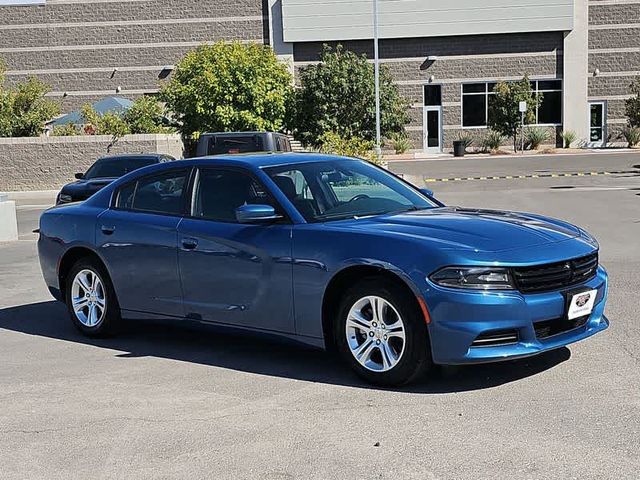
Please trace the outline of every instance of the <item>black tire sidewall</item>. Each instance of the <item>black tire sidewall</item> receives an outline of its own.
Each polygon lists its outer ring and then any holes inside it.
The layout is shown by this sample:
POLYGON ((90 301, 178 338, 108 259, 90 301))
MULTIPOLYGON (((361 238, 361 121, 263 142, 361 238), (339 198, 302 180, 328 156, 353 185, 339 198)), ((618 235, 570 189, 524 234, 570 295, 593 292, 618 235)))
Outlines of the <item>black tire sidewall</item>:
POLYGON ((334 323, 334 338, 341 356, 359 376, 372 383, 383 386, 400 386, 411 382, 426 372, 432 366, 430 344, 427 326, 414 296, 404 287, 385 278, 371 278, 360 281, 346 292, 340 304, 337 317, 334 323), (402 318, 405 329, 405 350, 398 364, 390 370, 385 372, 375 372, 367 369, 354 358, 347 342, 346 333, 346 322, 349 311, 356 301, 366 296, 377 296, 383 298, 396 308, 402 318))
POLYGON ((67 307, 71 318, 75 326, 85 335, 98 337, 113 334, 120 320, 120 312, 115 293, 108 273, 100 263, 90 258, 85 258, 77 261, 70 270, 66 278, 65 297, 67 307), (83 270, 90 270, 99 277, 105 290, 106 306, 103 318, 98 325, 90 327, 82 324, 78 319, 73 309, 71 298, 73 281, 78 273, 83 270))

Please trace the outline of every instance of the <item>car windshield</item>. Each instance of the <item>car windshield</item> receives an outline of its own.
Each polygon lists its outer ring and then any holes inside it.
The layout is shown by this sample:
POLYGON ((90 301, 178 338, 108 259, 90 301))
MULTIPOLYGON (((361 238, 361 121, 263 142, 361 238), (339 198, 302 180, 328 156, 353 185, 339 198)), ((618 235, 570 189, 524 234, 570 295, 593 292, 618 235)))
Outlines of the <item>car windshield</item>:
POLYGON ((145 157, 138 158, 111 158, 99 160, 91 166, 84 176, 85 179, 110 178, 118 178, 137 169, 156 163, 155 158, 145 157))
POLYGON ((358 160, 339 159, 327 161, 273 167, 264 169, 284 194, 308 222, 320 222, 363 217, 415 210, 429 209, 439 206, 426 196, 384 170, 364 161, 358 160))

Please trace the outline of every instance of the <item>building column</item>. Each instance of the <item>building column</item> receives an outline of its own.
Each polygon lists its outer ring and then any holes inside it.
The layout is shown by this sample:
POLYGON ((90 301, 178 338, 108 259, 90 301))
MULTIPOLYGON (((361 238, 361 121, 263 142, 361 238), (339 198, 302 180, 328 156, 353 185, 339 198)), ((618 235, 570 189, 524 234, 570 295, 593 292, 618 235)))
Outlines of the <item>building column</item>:
POLYGON ((292 75, 294 75, 293 43, 284 43, 283 32, 282 7, 281 0, 268 0, 269 15, 269 37, 270 43, 278 59, 287 65, 292 75))
POLYGON ((565 131, 575 131, 580 142, 587 142, 589 138, 588 79, 588 0, 575 0, 574 7, 574 25, 573 30, 565 34, 563 50, 563 127, 565 131))

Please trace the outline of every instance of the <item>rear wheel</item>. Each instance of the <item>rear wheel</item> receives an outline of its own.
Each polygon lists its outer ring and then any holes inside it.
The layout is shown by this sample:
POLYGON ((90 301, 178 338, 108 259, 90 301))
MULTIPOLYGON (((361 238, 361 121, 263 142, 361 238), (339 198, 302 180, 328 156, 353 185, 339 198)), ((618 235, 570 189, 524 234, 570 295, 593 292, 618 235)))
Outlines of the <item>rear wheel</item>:
POLYGON ((387 386, 398 386, 411 382, 429 370, 432 364, 427 327, 413 294, 396 283, 384 278, 371 278, 363 280, 347 291, 342 300, 335 324, 335 338, 341 355, 359 376, 372 383, 387 386))
POLYGON ((97 261, 91 258, 83 258, 76 262, 67 276, 66 293, 66 302, 72 320, 77 328, 84 334, 88 336, 104 336, 114 332, 120 320, 120 312, 115 293, 108 274, 103 266, 97 261))

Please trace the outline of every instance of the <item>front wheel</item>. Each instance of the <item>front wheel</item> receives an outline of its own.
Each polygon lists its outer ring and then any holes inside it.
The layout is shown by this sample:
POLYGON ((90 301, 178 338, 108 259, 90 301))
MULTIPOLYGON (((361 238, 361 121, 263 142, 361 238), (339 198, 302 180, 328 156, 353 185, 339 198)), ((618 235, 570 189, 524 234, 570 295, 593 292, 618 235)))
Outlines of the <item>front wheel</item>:
POLYGON ((385 386, 399 386, 413 381, 431 368, 432 364, 427 327, 413 294, 408 291, 397 283, 384 278, 370 278, 362 281, 347 291, 341 303, 334 333, 341 356, 354 370, 360 376, 369 382, 385 386))
POLYGON ((91 258, 84 258, 75 263, 67 276, 66 293, 66 303, 73 322, 82 333, 88 336, 104 336, 114 332, 120 320, 120 312, 115 293, 106 269, 97 261, 91 258))

